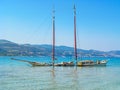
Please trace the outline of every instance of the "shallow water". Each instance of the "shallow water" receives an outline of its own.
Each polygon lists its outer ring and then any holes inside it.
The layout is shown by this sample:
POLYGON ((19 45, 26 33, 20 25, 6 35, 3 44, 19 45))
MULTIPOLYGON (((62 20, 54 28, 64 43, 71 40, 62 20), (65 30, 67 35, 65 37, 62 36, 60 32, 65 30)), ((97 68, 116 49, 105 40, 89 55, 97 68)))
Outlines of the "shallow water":
MULTIPOLYGON (((111 58, 109 61, 108 65, 104 67, 63 67, 57 67, 53 68, 52 66, 50 67, 32 67, 26 63, 21 62, 13 61, 10 60, 10 57, 0 57, 0 90, 120 90, 120 77, 119 79, 120 73, 120 58, 111 58)), ((21 58, 35 61, 34 60, 39 58, 40 60, 44 60, 45 57, 18 57, 21 58)), ((49 62, 49 61, 47 58, 46 60, 49 62)), ((101 59, 100 57, 99 59, 101 59)))

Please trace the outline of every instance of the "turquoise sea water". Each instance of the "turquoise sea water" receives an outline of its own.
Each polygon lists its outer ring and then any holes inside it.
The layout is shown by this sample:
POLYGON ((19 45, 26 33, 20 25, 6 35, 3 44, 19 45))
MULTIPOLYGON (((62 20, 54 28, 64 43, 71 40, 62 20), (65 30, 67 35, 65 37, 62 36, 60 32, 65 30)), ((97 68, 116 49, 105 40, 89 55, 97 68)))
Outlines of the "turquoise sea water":
MULTIPOLYGON (((11 57, 0 57, 0 90, 120 90, 120 58, 106 58, 105 59, 109 59, 107 66, 103 67, 61 67, 54 67, 56 68, 50 67, 31 67, 29 64, 21 62, 15 61, 10 60, 11 57)), ((47 62, 51 62, 50 58, 48 57, 14 57, 16 58, 23 59, 31 61, 38 61, 47 62)), ((58 60, 56 62, 73 60, 74 59, 67 57, 69 58, 58 58, 58 60)), ((95 59, 93 60, 100 59, 104 59, 104 58, 87 58, 90 59, 95 59)))

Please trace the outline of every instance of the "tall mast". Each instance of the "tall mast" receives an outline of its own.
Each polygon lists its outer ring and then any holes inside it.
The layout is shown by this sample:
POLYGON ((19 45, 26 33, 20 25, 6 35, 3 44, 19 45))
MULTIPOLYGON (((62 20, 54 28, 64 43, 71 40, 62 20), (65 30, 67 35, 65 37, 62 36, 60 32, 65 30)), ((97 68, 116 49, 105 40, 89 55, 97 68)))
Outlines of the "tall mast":
POLYGON ((55 10, 53 8, 53 14, 52 18, 53 22, 52 20, 53 24, 52 31, 53 35, 52 48, 52 62, 53 60, 52 64, 54 67, 55 54, 55 17, 54 13, 55 15, 55 10))
POLYGON ((76 63, 77 66, 77 47, 76 34, 76 8, 74 4, 74 52, 76 63))

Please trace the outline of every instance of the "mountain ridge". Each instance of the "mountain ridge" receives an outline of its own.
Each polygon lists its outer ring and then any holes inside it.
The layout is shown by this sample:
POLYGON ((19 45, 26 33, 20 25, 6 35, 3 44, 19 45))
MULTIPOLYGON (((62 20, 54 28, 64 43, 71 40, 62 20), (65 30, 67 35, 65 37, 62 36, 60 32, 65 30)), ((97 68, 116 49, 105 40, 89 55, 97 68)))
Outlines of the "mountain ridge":
MULTIPOLYGON (((41 45, 37 44, 18 44, 7 40, 1 39, 0 40, 0 56, 51 56, 52 49, 52 45, 46 44, 39 44, 41 45)), ((115 50, 104 52, 106 51, 92 50, 94 49, 87 50, 81 49, 77 49, 78 53, 78 57, 82 57, 80 56, 85 57, 120 57, 120 50, 115 50)), ((72 47, 66 46, 60 45, 62 46, 56 46, 55 49, 56 50, 55 53, 56 51, 55 55, 58 56, 74 56, 74 48, 72 47)))

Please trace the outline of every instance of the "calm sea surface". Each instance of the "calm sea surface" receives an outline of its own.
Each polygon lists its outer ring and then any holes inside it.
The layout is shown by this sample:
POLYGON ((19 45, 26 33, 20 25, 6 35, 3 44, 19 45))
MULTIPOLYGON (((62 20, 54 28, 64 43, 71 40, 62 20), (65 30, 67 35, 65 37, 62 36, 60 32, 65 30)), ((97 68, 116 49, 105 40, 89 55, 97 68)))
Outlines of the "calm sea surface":
MULTIPOLYGON (((106 58, 105 59, 109 59, 109 61, 106 67, 64 67, 57 67, 53 68, 52 66, 50 67, 31 67, 29 64, 21 62, 10 60, 11 57, 0 57, 0 90, 120 90, 120 58, 106 58)), ((32 61, 51 62, 50 58, 48 57, 15 57, 15 58, 32 61)), ((58 60, 56 60, 56 62, 73 60, 74 59, 67 57, 69 58, 58 58, 58 60)), ((104 59, 104 58, 88 58, 91 59, 95 59, 93 60, 100 59, 104 59)))

